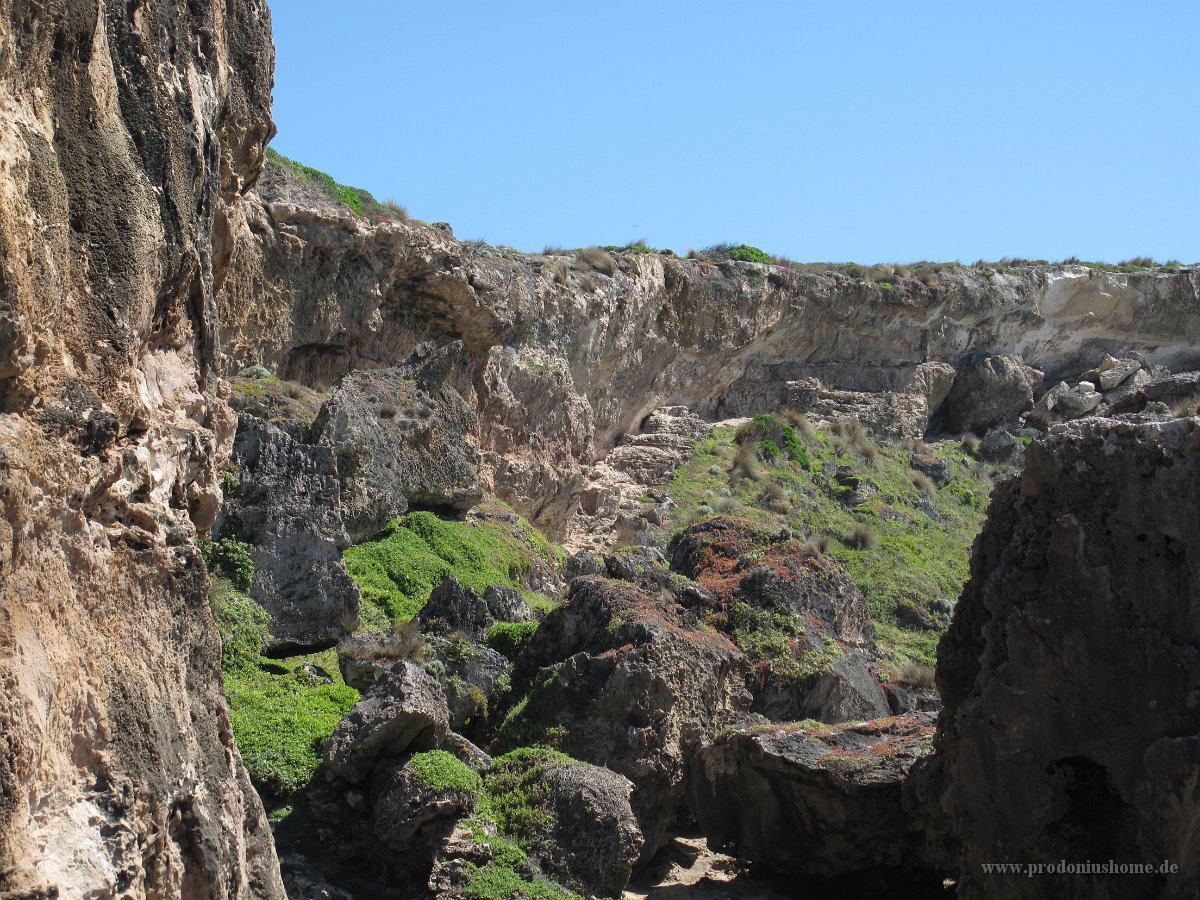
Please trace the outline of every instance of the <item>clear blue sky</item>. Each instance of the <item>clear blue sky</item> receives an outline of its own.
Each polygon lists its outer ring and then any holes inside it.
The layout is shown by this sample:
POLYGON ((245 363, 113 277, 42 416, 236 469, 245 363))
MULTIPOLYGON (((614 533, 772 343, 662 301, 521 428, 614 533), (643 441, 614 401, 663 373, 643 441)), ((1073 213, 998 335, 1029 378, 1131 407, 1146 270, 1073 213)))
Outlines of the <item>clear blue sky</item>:
POLYGON ((1174 2, 757 2, 437 2, 272 0, 277 52, 274 149, 406 206, 415 217, 452 223, 457 235, 530 250, 625 242, 634 238, 681 251, 720 242, 748 243, 799 260, 876 262, 1010 257, 1115 259, 1144 254, 1196 262, 1200 250, 1200 2, 1174 2))

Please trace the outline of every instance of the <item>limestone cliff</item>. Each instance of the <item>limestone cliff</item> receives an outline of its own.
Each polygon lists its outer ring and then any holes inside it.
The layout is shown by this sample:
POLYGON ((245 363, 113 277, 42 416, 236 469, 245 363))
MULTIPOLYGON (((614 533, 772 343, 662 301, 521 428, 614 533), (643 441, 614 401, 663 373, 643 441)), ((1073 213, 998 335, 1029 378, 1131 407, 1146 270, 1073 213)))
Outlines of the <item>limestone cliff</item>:
POLYGON ((1079 373, 1107 352, 1142 351, 1148 360, 1178 367, 1200 363, 1200 272, 1112 274, 1075 266, 1019 268, 1004 273, 962 268, 924 279, 900 278, 886 284, 758 264, 690 261, 653 253, 540 257, 452 238, 445 229, 369 215, 357 216, 284 166, 269 167, 237 239, 231 274, 219 296, 226 372, 257 362, 309 386, 331 386, 352 369, 394 365, 423 341, 462 341, 466 351, 462 391, 478 414, 478 441, 485 485, 551 531, 562 534, 589 469, 654 409, 678 403, 708 417, 752 414, 792 403, 826 414, 869 406, 887 434, 918 436, 949 392, 954 369, 996 353, 1012 353, 1051 375, 1079 373))
POLYGON ((234 425, 215 380, 215 298, 230 255, 240 199, 257 177, 272 126, 269 111, 273 54, 265 0, 229 0, 223 3, 68 0, 34 3, 0 0, 0 566, 0 892, 6 896, 280 897, 283 893, 265 818, 234 746, 221 689, 218 639, 206 598, 207 581, 195 542, 219 508, 217 477, 234 425))

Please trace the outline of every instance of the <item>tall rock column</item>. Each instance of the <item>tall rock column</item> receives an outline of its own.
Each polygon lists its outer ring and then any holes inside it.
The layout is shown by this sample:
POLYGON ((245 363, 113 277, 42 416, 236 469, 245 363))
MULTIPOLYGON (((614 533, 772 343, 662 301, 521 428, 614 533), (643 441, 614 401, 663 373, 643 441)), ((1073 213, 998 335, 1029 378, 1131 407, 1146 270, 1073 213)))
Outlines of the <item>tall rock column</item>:
POLYGON ((218 511, 218 470, 232 436, 233 418, 216 392, 214 295, 223 275, 238 204, 257 176, 269 135, 273 53, 266 1, 105 0, 0 1, 0 895, 17 896, 283 897, 278 868, 263 812, 234 745, 220 682, 219 645, 195 540, 218 511))
POLYGON ((960 897, 1085 899, 1192 898, 1200 895, 1200 418, 1153 422, 1094 419, 1058 427, 1043 441, 1029 446, 1021 479, 1008 482, 993 496, 990 518, 975 547, 971 578, 939 650, 938 681, 945 703, 932 759, 913 784, 938 810, 961 843, 960 897), (1106 865, 1152 865, 1151 873, 987 872, 991 863, 1106 865))

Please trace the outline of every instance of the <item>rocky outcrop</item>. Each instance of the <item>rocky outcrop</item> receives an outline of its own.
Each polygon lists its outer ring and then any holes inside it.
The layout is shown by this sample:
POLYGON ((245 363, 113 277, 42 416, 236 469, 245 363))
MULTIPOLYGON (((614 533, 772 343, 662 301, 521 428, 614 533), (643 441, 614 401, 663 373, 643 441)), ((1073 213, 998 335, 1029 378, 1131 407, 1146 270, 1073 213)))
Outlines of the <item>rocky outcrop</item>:
POLYGON ((744 376, 731 384, 721 401, 720 413, 731 416, 749 416, 789 409, 808 416, 815 422, 858 422, 879 439, 920 439, 929 430, 931 419, 947 398, 955 378, 954 367, 944 362, 885 365, 793 362, 772 364, 750 363, 744 376))
POLYGON ((757 673, 750 686, 754 697, 753 710, 773 721, 812 719, 828 722, 875 718, 889 714, 888 698, 875 672, 874 630, 865 598, 836 561, 804 545, 785 530, 769 534, 740 519, 716 518, 686 528, 675 549, 671 568, 693 580, 705 596, 698 601, 709 606, 710 619, 750 655, 757 673))
POLYGON ((423 751, 437 748, 447 736, 449 715, 445 697, 439 684, 426 672, 410 662, 400 661, 383 677, 378 680, 336 728, 325 747, 325 760, 329 773, 353 784, 363 781, 378 760, 399 757, 412 750, 423 751))
POLYGON ((962 843, 959 890, 962 898, 1186 898, 1200 892, 1200 809, 1196 795, 1200 755, 1200 565, 1195 552, 1200 531, 1200 419, 1125 421, 1095 418, 1058 427, 1027 449, 1023 475, 999 488, 992 501, 992 514, 975 548, 970 580, 939 650, 938 682, 945 704, 932 763, 920 774, 918 795, 933 805, 962 843), (984 873, 980 863, 1004 860, 1030 862, 1174 863, 1176 874, 1096 876, 1045 873, 1036 878, 984 873))
POLYGON ((219 640, 206 597, 207 582, 195 538, 209 528, 220 505, 219 473, 233 433, 233 420, 218 393, 216 294, 226 274, 240 199, 257 177, 268 136, 272 59, 269 12, 264 2, 120 4, 61 0, 55 3, 0 3, 0 510, 0 895, 21 896, 283 897, 267 823, 234 746, 221 688, 219 640))
POLYGON ((281 429, 244 414, 240 416, 229 473, 225 506, 214 530, 214 537, 230 536, 245 540, 250 546, 255 571, 249 594, 270 616, 268 643, 263 651, 270 655, 288 655, 328 647, 358 626, 359 590, 346 572, 341 553, 349 543, 340 514, 340 488, 331 450, 296 441, 281 429))
POLYGON ((352 540, 358 542, 379 532, 391 518, 404 512, 410 507, 464 513, 482 499, 478 470, 478 453, 468 440, 476 427, 475 416, 449 381, 462 347, 455 345, 438 350, 423 345, 403 365, 385 370, 356 372, 345 378, 322 408, 313 426, 314 441, 334 451, 341 485, 343 518, 352 540))
POLYGON ((728 850, 763 867, 793 878, 808 879, 810 889, 822 894, 832 891, 836 896, 906 896, 919 885, 926 891, 920 896, 938 896, 944 876, 931 856, 922 823, 906 810, 902 796, 908 771, 928 748, 934 731, 931 714, 821 729, 798 726, 760 726, 724 734, 695 756, 690 787, 693 808, 712 848, 728 850))
POLYGON ((686 770, 691 754, 745 704, 745 659, 725 637, 699 626, 685 624, 674 601, 625 583, 592 576, 574 579, 568 602, 546 616, 518 659, 515 682, 531 692, 527 704, 506 725, 500 740, 518 744, 557 739, 563 750, 577 758, 612 769, 634 782, 632 805, 646 843, 642 858, 647 860, 670 836, 672 827, 686 815, 686 770))
POLYGON ((951 373, 990 355, 1014 354, 1054 377, 1081 372, 1105 352, 1142 351, 1152 361, 1180 368, 1200 361, 1200 272, 1110 274, 1078 266, 1030 267, 988 274, 969 268, 882 283, 753 263, 689 261, 657 254, 613 254, 596 269, 582 258, 533 256, 454 239, 439 228, 355 216, 282 168, 273 168, 261 182, 256 213, 237 237, 234 271, 219 299, 227 339, 227 372, 256 362, 311 386, 331 386, 352 370, 396 365, 422 341, 463 343, 459 390, 476 414, 482 484, 551 533, 564 535, 593 469, 656 408, 683 405, 705 419, 770 411, 791 403, 826 418, 863 417, 885 435, 916 436, 947 395, 951 373))
POLYGON ((566 545, 574 549, 605 549, 631 542, 650 542, 657 536, 656 527, 664 525, 670 505, 667 496, 654 488, 670 481, 678 469, 694 456, 696 442, 712 434, 712 427, 685 407, 663 407, 650 414, 637 433, 624 435, 606 457, 587 472, 585 485, 579 492, 578 505, 567 526, 566 545), (657 500, 653 509, 645 509, 641 499, 649 494, 657 500))
POLYGON ((1015 423, 1020 416, 1032 409, 1035 391, 1044 378, 1043 373, 1025 364, 1019 356, 1001 355, 984 359, 960 374, 949 394, 947 412, 950 430, 957 433, 970 431, 982 434, 996 426, 1015 423))

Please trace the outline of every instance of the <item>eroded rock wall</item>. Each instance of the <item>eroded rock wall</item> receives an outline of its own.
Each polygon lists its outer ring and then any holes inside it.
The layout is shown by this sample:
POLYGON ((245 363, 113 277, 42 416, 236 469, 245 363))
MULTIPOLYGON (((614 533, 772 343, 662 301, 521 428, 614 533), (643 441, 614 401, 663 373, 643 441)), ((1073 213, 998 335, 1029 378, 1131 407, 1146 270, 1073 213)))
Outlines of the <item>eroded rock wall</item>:
POLYGON ((805 404, 812 395, 817 415, 868 412, 894 437, 918 435, 950 391, 946 367, 962 368, 992 354, 1013 353, 1052 376, 1079 373, 1107 352, 1142 351, 1150 360, 1184 368, 1200 361, 1200 272, 1114 274, 1074 266, 1021 268, 988 276, 972 268, 889 285, 749 263, 714 264, 653 254, 612 254, 610 264, 522 254, 456 239, 429 225, 357 217, 281 167, 270 166, 235 242, 235 260, 220 299, 226 371, 259 362, 287 378, 326 388, 353 369, 395 365, 421 342, 464 342, 463 393, 476 409, 484 484, 556 535, 564 533, 589 469, 658 407, 681 404, 706 417, 761 413, 762 400, 805 404))
POLYGON ((207 602, 207 578, 194 541, 218 512, 218 473, 235 427, 215 380, 215 296, 230 254, 240 198, 257 176, 272 127, 269 113, 273 52, 265 0, 228 0, 222 3, 0 0, 0 528, 0 893, 11 896, 281 897, 282 890, 266 820, 234 745, 221 688, 219 640, 207 602))
POLYGON ((1099 418, 1065 424, 1028 448, 1023 475, 996 490, 988 523, 975 547, 970 580, 939 650, 938 683, 945 704, 931 762, 915 781, 915 794, 930 802, 961 842, 960 897, 971 898, 1185 898, 1200 894, 1200 556, 1200 418, 1130 421, 1099 418), (1055 863, 1174 863, 1175 875, 987 874, 983 862, 1055 863))

